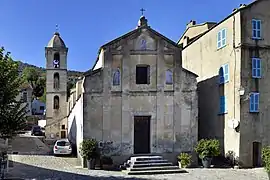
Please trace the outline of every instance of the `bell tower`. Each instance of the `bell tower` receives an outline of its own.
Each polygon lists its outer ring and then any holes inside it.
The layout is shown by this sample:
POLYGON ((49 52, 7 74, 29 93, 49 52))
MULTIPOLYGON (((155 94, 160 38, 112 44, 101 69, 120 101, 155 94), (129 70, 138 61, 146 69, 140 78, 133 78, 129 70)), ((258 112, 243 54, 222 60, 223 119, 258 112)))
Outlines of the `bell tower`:
POLYGON ((56 31, 46 47, 45 46, 46 68, 46 124, 45 131, 46 137, 58 137, 65 138, 67 135, 67 57, 68 49, 60 36, 60 33, 56 31))

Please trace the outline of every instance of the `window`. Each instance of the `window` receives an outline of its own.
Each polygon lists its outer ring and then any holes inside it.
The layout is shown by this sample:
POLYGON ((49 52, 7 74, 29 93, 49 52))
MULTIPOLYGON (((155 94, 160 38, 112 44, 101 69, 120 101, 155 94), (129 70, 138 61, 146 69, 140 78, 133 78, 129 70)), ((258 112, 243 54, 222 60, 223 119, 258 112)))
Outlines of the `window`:
POLYGON ((261 59, 259 58, 252 58, 252 77, 255 78, 261 78, 261 59))
POLYGON ((54 54, 53 64, 54 68, 59 68, 60 66, 60 56, 58 52, 54 54))
POLYGON ((252 19, 252 38, 255 39, 261 39, 261 20, 252 19))
POLYGON ((166 72, 166 84, 173 84, 173 75, 172 71, 168 69, 166 72))
POLYGON ((227 64, 223 65, 219 70, 219 83, 222 84, 229 82, 229 65, 227 64))
POLYGON ((113 77, 113 86, 115 86, 120 85, 120 81, 121 75, 120 77, 120 72, 119 68, 114 72, 113 77))
POLYGON ((136 84, 150 84, 150 66, 148 65, 137 65, 136 68, 136 84))
POLYGON ((59 89, 60 85, 59 78, 59 73, 54 73, 54 89, 59 89))
POLYGON ((226 29, 223 29, 219 31, 217 35, 217 47, 218 49, 224 47, 226 44, 226 29))
POLYGON ((259 93, 251 93, 250 96, 250 112, 259 112, 259 93))
POLYGON ((220 96, 220 114, 228 113, 227 112, 227 100, 225 96, 220 96))
POLYGON ((61 128, 64 129, 65 129, 65 125, 62 125, 61 128))
POLYGON ((54 96, 54 109, 59 109, 59 97, 58 96, 54 96))
POLYGON ((40 111, 44 111, 45 107, 44 106, 40 106, 40 111))

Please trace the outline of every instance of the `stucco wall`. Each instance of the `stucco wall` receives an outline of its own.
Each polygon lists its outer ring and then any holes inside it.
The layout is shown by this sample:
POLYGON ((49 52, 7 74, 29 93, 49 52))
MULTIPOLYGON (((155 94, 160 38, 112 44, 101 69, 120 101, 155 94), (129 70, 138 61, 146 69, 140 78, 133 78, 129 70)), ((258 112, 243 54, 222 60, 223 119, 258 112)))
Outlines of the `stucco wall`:
POLYGON ((240 66, 241 50, 233 47, 241 43, 241 22, 240 13, 236 13, 236 14, 225 20, 221 23, 194 42, 184 48, 182 52, 183 62, 183 67, 197 74, 199 98, 199 138, 216 138, 220 140, 222 150, 222 154, 226 154, 229 151, 234 151, 238 157, 239 153, 240 134, 228 126, 228 121, 234 119, 240 120, 240 98, 239 94, 240 82, 240 66), (219 84, 219 69, 225 64, 229 64, 229 82, 221 86, 219 84), (219 49, 217 47, 217 32, 226 27, 226 46, 219 49), (220 98, 224 94, 226 96, 228 113, 219 116, 220 98))
POLYGON ((182 69, 180 48, 173 46, 159 37, 146 30, 144 30, 132 36, 104 49, 104 67, 100 70, 90 76, 85 76, 84 87, 84 138, 95 137, 97 140, 113 142, 110 146, 109 154, 116 156, 123 156, 123 158, 134 153, 134 116, 141 115, 151 116, 150 124, 150 145, 151 153, 175 153, 174 155, 182 151, 192 151, 194 146, 197 141, 197 103, 196 80, 196 75, 188 71, 182 69), (150 84, 146 85, 139 85, 135 83, 136 77, 136 64, 145 64, 150 65, 150 84), (112 79, 115 68, 119 68, 121 72, 121 82, 119 86, 112 86, 112 79), (170 85, 165 83, 165 73, 167 69, 171 69, 174 74, 173 79, 174 83, 170 85), (140 41, 143 37, 148 42, 146 50, 140 50, 140 41))

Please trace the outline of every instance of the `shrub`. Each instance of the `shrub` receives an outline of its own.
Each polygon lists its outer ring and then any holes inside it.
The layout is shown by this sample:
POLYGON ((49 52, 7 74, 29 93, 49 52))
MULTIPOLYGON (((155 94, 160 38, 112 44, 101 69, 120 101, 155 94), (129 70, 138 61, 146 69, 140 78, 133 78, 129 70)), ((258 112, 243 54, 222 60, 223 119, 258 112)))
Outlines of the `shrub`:
POLYGON ((199 154, 199 158, 202 159, 206 158, 204 157, 209 157, 218 156, 220 153, 220 148, 219 150, 220 146, 219 141, 215 139, 201 139, 198 143, 195 148, 195 151, 199 154))
POLYGON ((190 165, 191 164, 191 160, 192 156, 187 153, 179 153, 181 154, 177 157, 179 162, 180 162, 182 167, 184 168, 190 165))
POLYGON ((262 151, 262 162, 263 160, 265 170, 269 173, 270 173, 270 146, 267 146, 263 148, 262 151))
POLYGON ((81 155, 88 160, 90 160, 92 158, 96 158, 98 154, 98 144, 96 140, 94 139, 84 139, 82 143, 81 144, 80 151, 81 149, 81 155))

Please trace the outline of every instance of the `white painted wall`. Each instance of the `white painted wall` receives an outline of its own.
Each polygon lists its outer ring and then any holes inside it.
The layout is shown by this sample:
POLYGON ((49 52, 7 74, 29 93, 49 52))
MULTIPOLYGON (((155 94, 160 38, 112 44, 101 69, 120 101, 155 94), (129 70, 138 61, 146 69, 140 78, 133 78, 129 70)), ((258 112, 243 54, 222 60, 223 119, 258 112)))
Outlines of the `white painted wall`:
POLYGON ((78 157, 80 157, 79 152, 80 143, 82 142, 83 138, 83 101, 83 93, 80 98, 77 101, 75 105, 71 111, 68 117, 68 136, 69 140, 77 146, 77 151, 78 157))

